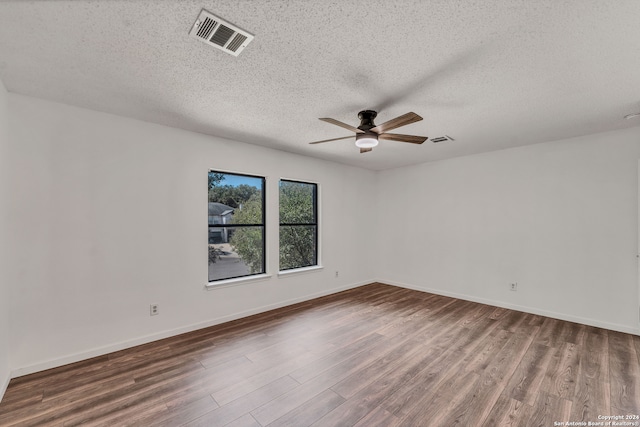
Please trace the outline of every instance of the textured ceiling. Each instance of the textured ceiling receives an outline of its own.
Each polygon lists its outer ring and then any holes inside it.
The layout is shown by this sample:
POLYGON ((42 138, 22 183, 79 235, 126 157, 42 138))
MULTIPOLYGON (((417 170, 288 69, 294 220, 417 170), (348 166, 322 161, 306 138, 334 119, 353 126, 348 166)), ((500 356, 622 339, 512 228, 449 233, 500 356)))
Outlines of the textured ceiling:
POLYGON ((327 1, 257 0, 216 1, 169 0, 97 1, 19 1, 0 1, 0 77, 9 91, 36 97, 377 170, 638 125, 640 120, 623 120, 624 115, 640 111, 640 0, 545 0, 413 1, 405 0, 327 1), (350 135, 348 131, 317 119, 328 116, 358 126, 357 112, 362 109, 380 109, 377 124, 412 110, 425 119, 392 132, 432 136, 450 135, 454 142, 416 145, 383 140, 372 153, 360 154, 350 139, 314 145, 307 142, 350 135), (188 33, 202 7, 255 35, 255 39, 237 58, 192 39, 188 33))

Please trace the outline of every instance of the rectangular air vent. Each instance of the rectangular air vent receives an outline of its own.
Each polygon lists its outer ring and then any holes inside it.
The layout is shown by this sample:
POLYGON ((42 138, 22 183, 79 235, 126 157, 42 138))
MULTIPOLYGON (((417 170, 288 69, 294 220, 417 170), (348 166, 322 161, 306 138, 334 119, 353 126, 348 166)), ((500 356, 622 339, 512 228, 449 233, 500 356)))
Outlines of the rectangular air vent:
POLYGON ((447 135, 444 135, 444 136, 432 138, 430 139, 432 143, 440 143, 446 141, 454 141, 454 139, 447 135))
POLYGON ((212 14, 203 9, 194 24, 190 32, 191 36, 207 44, 230 54, 236 56, 254 39, 253 35, 235 26, 212 14))

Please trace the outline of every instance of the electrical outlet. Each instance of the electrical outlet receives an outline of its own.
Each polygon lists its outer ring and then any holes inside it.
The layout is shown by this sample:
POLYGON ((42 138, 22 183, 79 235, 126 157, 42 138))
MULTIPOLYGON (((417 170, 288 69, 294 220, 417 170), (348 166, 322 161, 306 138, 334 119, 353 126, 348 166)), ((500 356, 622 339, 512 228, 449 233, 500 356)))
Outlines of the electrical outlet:
POLYGON ((517 282, 514 282, 510 284, 510 290, 513 291, 517 291, 517 286, 518 286, 517 282))
POLYGON ((335 277, 338 278, 339 276, 339 271, 335 271, 335 277))
POLYGON ((150 314, 151 316, 158 315, 159 313, 159 304, 151 304, 150 307, 150 314))

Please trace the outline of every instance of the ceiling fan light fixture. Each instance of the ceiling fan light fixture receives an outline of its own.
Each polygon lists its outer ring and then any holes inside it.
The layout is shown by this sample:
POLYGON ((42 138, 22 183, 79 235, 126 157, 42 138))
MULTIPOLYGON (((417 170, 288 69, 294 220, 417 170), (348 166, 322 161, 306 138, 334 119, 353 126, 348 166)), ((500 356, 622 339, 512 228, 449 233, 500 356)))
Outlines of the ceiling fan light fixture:
POLYGON ((356 140, 355 145, 360 148, 372 148, 378 145, 378 135, 371 133, 356 134, 356 140))

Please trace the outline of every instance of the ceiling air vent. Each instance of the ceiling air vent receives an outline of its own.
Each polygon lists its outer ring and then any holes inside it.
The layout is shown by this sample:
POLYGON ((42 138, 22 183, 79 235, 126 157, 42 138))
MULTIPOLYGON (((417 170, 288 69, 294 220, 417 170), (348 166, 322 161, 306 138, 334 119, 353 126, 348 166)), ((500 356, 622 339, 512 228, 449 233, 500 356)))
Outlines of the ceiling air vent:
POLYGON ((190 32, 191 36, 207 44, 230 54, 236 56, 254 39, 253 35, 235 26, 212 14, 203 9, 194 24, 190 32))
POLYGON ((432 143, 440 143, 446 141, 454 141, 454 139, 447 135, 444 135, 444 136, 432 138, 430 139, 432 143))

